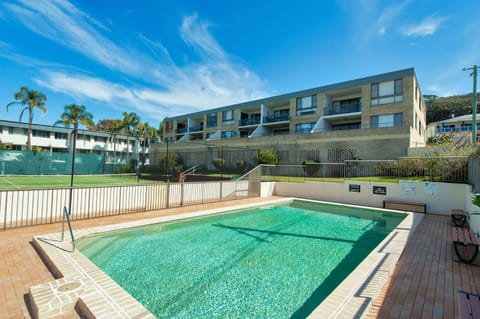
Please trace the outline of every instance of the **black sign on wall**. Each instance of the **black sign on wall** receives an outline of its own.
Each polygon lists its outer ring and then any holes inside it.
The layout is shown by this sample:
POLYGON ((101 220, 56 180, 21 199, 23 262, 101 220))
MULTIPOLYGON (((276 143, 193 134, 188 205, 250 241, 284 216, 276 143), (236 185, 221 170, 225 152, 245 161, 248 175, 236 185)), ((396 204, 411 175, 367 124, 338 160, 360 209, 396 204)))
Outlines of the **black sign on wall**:
POLYGON ((361 189, 361 185, 355 184, 349 184, 349 192, 357 192, 359 193, 361 189))
POLYGON ((380 195, 386 195, 387 193, 387 188, 384 186, 373 186, 373 194, 380 195))

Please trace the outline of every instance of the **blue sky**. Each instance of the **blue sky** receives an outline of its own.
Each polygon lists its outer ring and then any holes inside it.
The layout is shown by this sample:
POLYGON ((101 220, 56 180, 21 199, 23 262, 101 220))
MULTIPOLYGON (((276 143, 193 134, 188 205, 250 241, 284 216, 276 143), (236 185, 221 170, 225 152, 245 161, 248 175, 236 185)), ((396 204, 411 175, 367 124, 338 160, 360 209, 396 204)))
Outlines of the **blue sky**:
POLYGON ((207 1, 184 0, 172 1, 145 0, 139 1, 105 0, 99 1, 75 0, 9 0, 0 2, 0 119, 18 121, 21 107, 11 107, 7 113, 5 105, 13 100, 13 94, 23 85, 47 94, 47 114, 35 113, 34 122, 50 125, 59 119, 65 104, 83 104, 94 116, 94 121, 109 118, 121 118, 122 111, 135 112, 145 121, 156 128, 164 117, 177 115, 349 80, 410 67, 415 68, 423 93, 442 96, 472 92, 472 77, 461 69, 480 63, 480 22, 476 0, 460 0, 456 1, 428 0, 382 1, 378 0, 294 1, 277 0, 207 1))

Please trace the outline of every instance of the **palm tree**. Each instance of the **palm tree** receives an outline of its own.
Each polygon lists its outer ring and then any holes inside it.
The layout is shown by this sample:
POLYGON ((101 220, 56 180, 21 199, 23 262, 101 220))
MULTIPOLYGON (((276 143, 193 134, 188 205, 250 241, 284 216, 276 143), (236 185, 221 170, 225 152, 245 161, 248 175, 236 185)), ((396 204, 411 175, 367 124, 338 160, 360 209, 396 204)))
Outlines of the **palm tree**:
POLYGON ((24 86, 20 88, 20 91, 15 93, 14 96, 15 101, 12 102, 6 105, 8 111, 9 106, 16 104, 20 104, 24 107, 20 113, 19 122, 21 122, 24 112, 28 109, 29 115, 27 143, 27 150, 32 151, 32 145, 31 141, 32 137, 32 126, 34 110, 36 108, 40 109, 44 113, 46 113, 45 102, 47 100, 47 96, 43 93, 35 90, 30 90, 28 87, 24 86))
POLYGON ((142 154, 143 152, 142 161, 142 166, 145 162, 145 150, 148 145, 150 145, 151 139, 151 138, 156 137, 158 133, 156 129, 154 127, 150 126, 148 122, 143 123, 139 121, 138 128, 138 136, 140 144, 142 148, 142 154))
POLYGON ((123 124, 122 126, 124 131, 127 136, 127 150, 126 159, 128 165, 129 151, 129 145, 130 137, 134 135, 137 129, 140 122, 140 118, 137 114, 133 112, 127 113, 128 112, 124 112, 122 113, 123 117, 123 121, 122 119, 123 124))
POLYGON ((97 129, 106 132, 110 134, 109 140, 108 141, 113 144, 114 148, 113 153, 113 160, 115 163, 116 153, 116 147, 118 140, 118 135, 122 133, 122 120, 118 119, 103 119, 105 120, 100 120, 97 124, 97 129))
MULTIPOLYGON (((54 125, 58 124, 63 123, 65 127, 70 127, 70 125, 73 125, 74 138, 76 138, 76 133, 77 135, 79 125, 81 124, 89 128, 94 126, 93 118, 92 114, 86 111, 86 107, 82 105, 70 104, 64 107, 64 111, 61 115, 61 120, 55 122, 54 125)), ((73 148, 72 151, 76 151, 73 148)))

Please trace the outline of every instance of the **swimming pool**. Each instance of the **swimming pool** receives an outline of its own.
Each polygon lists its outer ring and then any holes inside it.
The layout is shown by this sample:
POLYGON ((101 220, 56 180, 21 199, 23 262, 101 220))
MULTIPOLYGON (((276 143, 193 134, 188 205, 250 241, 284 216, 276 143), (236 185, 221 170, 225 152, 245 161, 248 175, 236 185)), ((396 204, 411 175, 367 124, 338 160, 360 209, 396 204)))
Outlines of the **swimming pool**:
POLYGON ((289 317, 306 317, 401 221, 406 215, 328 204, 322 204, 296 200, 287 205, 275 205, 180 221, 159 224, 85 237, 76 246, 97 265, 147 308, 157 317, 180 317, 184 318, 213 317, 243 317, 253 314, 258 317, 280 318, 289 317))

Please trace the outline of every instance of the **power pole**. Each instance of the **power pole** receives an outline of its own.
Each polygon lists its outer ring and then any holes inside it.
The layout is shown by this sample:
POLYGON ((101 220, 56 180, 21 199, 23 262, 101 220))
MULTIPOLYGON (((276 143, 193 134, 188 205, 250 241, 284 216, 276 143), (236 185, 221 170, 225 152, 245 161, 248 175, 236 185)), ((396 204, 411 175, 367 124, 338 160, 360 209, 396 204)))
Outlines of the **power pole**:
POLYGON ((468 70, 473 70, 473 72, 469 75, 473 76, 473 87, 472 106, 472 143, 476 145, 477 139, 477 121, 476 117, 477 113, 477 81, 478 67, 479 66, 475 65, 473 67, 469 68, 464 68, 463 71, 468 70))

